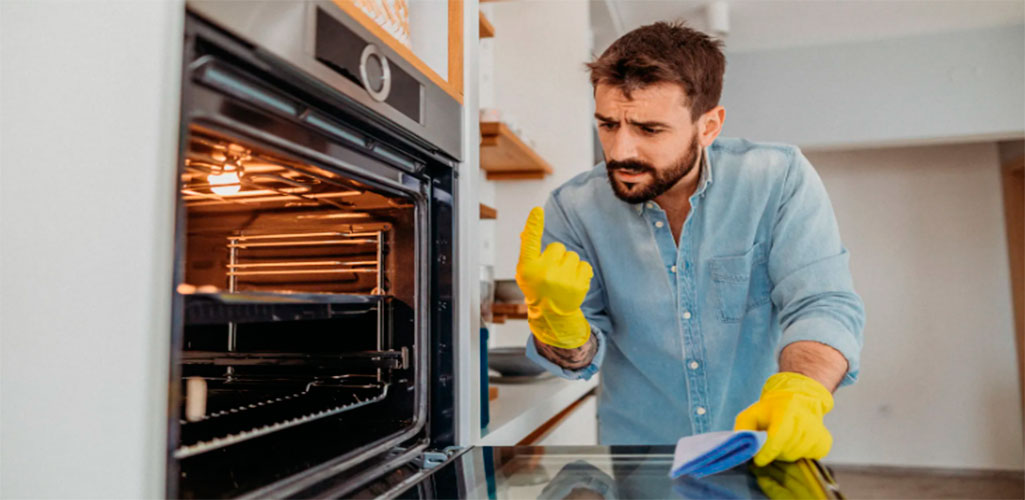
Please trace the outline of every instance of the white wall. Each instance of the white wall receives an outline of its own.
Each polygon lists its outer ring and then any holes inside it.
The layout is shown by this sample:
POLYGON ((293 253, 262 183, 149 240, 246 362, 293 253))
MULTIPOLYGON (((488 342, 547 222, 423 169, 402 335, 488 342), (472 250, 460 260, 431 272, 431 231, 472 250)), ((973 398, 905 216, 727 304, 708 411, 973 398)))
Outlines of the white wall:
MULTIPOLYGON (((409 34, 411 50, 436 73, 444 79, 448 79, 448 2, 436 0, 409 0, 408 4, 409 18, 409 34)), ((464 23, 464 32, 468 23, 464 23)), ((476 27, 472 30, 476 34, 476 27)))
POLYGON ((1013 334, 1012 308, 997 149, 994 143, 811 153, 807 155, 822 177, 833 202, 844 241, 851 253, 854 284, 866 303, 867 318, 860 382, 837 392, 835 410, 827 416, 827 424, 836 438, 830 462, 914 466, 1017 469, 1023 468, 1022 429, 1013 334))
POLYGON ((1025 134, 1025 26, 1014 26, 869 42, 738 53, 728 53, 722 102, 726 109, 725 135, 794 143, 807 147, 852 147, 856 145, 904 144, 965 141, 971 138, 1002 139, 1025 134))
MULTIPOLYGON (((489 51, 493 76, 493 88, 481 90, 481 107, 497 107, 505 116, 512 115, 517 125, 534 142, 536 151, 552 165, 554 173, 541 180, 494 182, 494 203, 499 218, 493 223, 494 233, 493 253, 496 279, 510 279, 514 277, 519 248, 519 236, 530 208, 543 205, 551 191, 573 176, 593 166, 591 135, 593 116, 592 91, 584 64, 590 60, 591 40, 588 2, 584 0, 567 0, 556 2, 530 2, 528 9, 520 2, 494 2, 482 6, 495 28, 496 36, 487 42, 490 46, 482 55, 482 69, 488 65, 483 60, 489 51)), ((505 343, 522 344, 529 333, 524 321, 511 321, 493 328, 493 346, 505 343)))
POLYGON ((2 413, 0 417, 0 497, 119 498, 150 498, 162 495, 166 435, 173 217, 178 131, 178 107, 184 7, 181 1, 104 3, 2 2, 0 120, 2 179, 0 187, 2 277, 0 328, 2 413))

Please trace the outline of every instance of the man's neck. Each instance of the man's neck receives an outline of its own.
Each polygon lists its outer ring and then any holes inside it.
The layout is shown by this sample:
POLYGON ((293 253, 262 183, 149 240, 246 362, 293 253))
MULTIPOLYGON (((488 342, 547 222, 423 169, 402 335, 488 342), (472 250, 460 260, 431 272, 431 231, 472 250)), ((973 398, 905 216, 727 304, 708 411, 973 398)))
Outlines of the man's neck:
POLYGON ((689 198, 695 191, 701 175, 702 163, 704 152, 702 148, 701 154, 699 154, 693 167, 689 172, 667 191, 655 198, 655 200, 665 211, 672 211, 689 205, 689 198))

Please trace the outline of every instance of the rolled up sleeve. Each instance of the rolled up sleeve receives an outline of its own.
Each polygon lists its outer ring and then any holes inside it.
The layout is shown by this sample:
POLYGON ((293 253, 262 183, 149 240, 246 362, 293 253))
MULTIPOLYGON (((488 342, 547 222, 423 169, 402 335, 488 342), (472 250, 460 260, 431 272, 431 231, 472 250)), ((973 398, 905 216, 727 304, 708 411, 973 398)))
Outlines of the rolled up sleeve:
POLYGON ((863 302, 854 289, 849 266, 849 254, 842 243, 831 204, 821 180, 810 163, 799 150, 795 150, 793 160, 784 179, 769 258, 769 273, 774 284, 772 299, 779 311, 782 334, 776 356, 789 344, 800 341, 814 341, 833 347, 845 357, 848 363, 848 371, 840 385, 847 385, 856 381, 859 372, 865 314, 863 302))
POLYGON ((597 344, 597 352, 589 365, 579 369, 574 370, 566 369, 547 359, 537 351, 533 335, 528 336, 526 344, 526 357, 548 371, 563 378, 574 380, 579 379, 588 380, 597 373, 604 358, 606 340, 603 333, 591 325, 591 335, 593 335, 597 344))

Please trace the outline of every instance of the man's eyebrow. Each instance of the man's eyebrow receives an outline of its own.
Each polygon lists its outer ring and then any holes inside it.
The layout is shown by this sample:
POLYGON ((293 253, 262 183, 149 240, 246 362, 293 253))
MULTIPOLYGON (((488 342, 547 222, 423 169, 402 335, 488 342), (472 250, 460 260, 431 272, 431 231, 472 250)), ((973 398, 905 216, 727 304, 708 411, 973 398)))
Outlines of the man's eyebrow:
MULTIPOLYGON (((627 123, 633 126, 651 128, 670 128, 669 124, 657 121, 648 121, 644 122, 633 120, 627 120, 627 123)), ((594 115, 596 119, 603 122, 618 123, 618 120, 595 113, 594 115)))
POLYGON ((643 122, 632 120, 626 120, 630 124, 638 127, 655 128, 669 128, 669 124, 663 122, 653 121, 643 122))

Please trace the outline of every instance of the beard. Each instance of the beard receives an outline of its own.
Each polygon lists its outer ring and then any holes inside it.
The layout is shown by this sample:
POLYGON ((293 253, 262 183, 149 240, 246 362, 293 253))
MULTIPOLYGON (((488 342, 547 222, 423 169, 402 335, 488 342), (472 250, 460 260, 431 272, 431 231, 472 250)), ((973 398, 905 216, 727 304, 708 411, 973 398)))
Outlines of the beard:
POLYGON ((699 152, 697 134, 695 134, 686 153, 669 167, 664 169, 657 169, 653 166, 645 162, 637 160, 615 161, 608 161, 606 165, 608 178, 614 193, 617 197, 629 203, 641 203, 649 201, 661 195, 670 189, 684 177, 692 171, 696 164, 699 152), (616 178, 614 174, 615 170, 621 170, 631 173, 648 173, 651 179, 644 182, 625 182, 616 178))

